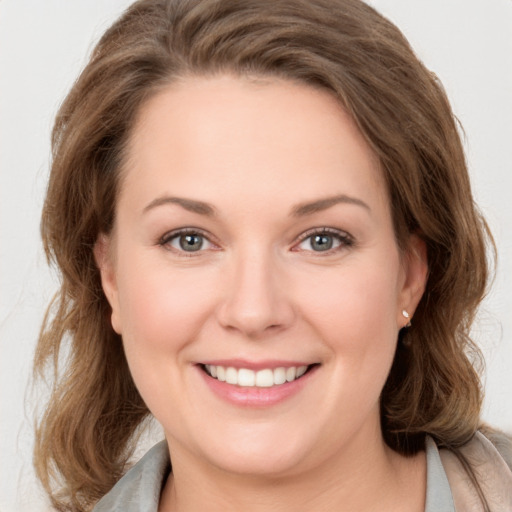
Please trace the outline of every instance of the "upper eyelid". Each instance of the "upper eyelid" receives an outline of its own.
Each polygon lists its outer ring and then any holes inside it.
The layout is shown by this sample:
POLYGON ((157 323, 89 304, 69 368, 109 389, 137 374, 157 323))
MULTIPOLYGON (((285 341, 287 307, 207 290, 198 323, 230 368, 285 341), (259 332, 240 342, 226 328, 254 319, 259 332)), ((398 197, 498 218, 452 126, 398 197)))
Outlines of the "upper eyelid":
POLYGON ((164 244, 162 243, 167 243, 172 239, 178 236, 185 234, 197 234, 207 239, 211 243, 215 243, 214 238, 211 234, 205 231, 200 228, 192 227, 187 227, 185 228, 180 228, 173 230, 167 232, 159 238, 159 243, 164 244))
POLYGON ((349 240, 354 241, 353 236, 346 231, 334 228, 326 227, 320 228, 312 228, 306 231, 299 236, 299 243, 316 234, 322 234, 324 233, 337 236, 341 239, 349 240))

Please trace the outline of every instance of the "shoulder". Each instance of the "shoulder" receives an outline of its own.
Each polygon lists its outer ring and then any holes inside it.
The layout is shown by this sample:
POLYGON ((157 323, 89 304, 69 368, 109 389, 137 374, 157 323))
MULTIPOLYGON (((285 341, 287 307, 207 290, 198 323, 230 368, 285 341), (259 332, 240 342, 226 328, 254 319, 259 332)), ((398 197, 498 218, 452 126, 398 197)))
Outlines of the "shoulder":
POLYGON ((157 512, 161 490, 166 478, 170 471, 170 460, 166 441, 162 441, 150 449, 138 463, 134 465, 102 499, 96 505, 92 512, 113 512, 122 510, 124 512, 157 512))
POLYGON ((512 441, 507 435, 486 427, 474 435, 471 441, 455 451, 444 449, 440 450, 441 459, 448 478, 457 510, 463 510, 469 512, 479 512, 483 510, 481 497, 482 493, 493 512, 510 512, 512 508, 512 473, 511 469, 512 441))
POLYGON ((484 436, 492 443, 503 459, 512 472, 512 436, 509 435, 499 430, 484 424, 480 427, 479 432, 484 436))

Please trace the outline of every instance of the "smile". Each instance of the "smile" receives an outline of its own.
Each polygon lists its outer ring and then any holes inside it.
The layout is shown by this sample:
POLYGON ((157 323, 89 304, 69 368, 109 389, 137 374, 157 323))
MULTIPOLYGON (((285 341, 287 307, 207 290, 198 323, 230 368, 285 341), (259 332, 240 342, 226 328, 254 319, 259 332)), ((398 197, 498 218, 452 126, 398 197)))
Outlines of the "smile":
POLYGON ((207 364, 202 366, 209 376, 221 382, 242 387, 248 387, 267 388, 281 385, 292 382, 302 377, 309 369, 307 365, 287 367, 269 368, 261 369, 257 371, 245 368, 238 368, 207 364))

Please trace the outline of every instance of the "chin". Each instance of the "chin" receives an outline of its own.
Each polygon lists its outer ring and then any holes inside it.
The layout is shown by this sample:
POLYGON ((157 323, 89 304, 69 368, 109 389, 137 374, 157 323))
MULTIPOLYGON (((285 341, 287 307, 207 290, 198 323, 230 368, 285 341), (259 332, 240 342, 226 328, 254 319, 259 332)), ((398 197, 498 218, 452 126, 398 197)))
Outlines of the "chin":
MULTIPOLYGON (((189 447, 195 445, 193 449, 197 459, 204 461, 211 466, 225 472, 239 475, 261 477, 277 477, 290 475, 297 472, 307 463, 308 455, 315 451, 311 443, 300 429, 292 433, 280 426, 260 425, 246 427, 226 429, 222 437, 203 432, 198 442, 187 442, 189 447)), ((172 454, 173 444, 171 439, 170 444, 172 454)))
POLYGON ((208 454, 212 463, 221 470, 234 474, 247 476, 275 478, 288 476, 300 471, 306 454, 302 453, 302 449, 298 451, 295 447, 276 448, 276 444, 271 447, 243 447, 232 446, 222 454, 217 453, 213 454, 208 454))

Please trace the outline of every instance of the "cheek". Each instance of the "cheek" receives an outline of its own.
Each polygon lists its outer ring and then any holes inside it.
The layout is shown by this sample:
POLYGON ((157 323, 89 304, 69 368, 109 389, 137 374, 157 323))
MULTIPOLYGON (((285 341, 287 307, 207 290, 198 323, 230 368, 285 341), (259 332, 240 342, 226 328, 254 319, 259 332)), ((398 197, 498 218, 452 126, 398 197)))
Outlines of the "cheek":
POLYGON ((354 264, 324 275, 313 276, 302 283, 301 292, 304 315, 319 327, 327 330, 329 338, 337 338, 336 333, 343 334, 343 343, 354 344, 360 347, 371 334, 379 338, 390 334, 394 337, 397 333, 396 312, 398 297, 398 265, 379 268, 354 264))
POLYGON ((336 368, 336 377, 346 392, 345 399, 352 400, 368 399, 368 403, 377 401, 392 364, 396 346, 398 331, 396 320, 396 311, 398 295, 398 263, 385 266, 355 264, 345 267, 338 272, 330 272, 327 279, 314 282, 305 283, 302 293, 303 315, 309 325, 315 329, 316 333, 332 356, 332 363, 336 368))
POLYGON ((165 352, 175 352, 193 340, 210 308, 210 294, 208 290, 208 279, 199 271, 193 272, 173 269, 172 273, 165 265, 147 261, 145 265, 134 265, 127 262, 128 271, 120 272, 125 278, 119 284, 119 300, 123 340, 128 350, 151 352, 151 356, 158 358, 165 352))
POLYGON ((156 418, 163 424, 173 424, 166 416, 170 410, 168 405, 173 404, 171 410, 185 408, 187 375, 187 347, 196 340, 205 318, 209 314, 211 298, 205 283, 206 277, 199 271, 195 273, 173 270, 169 270, 168 266, 141 257, 142 265, 133 257, 119 260, 119 275, 124 277, 118 284, 120 312, 123 344, 129 367, 135 383, 143 399, 156 418))

